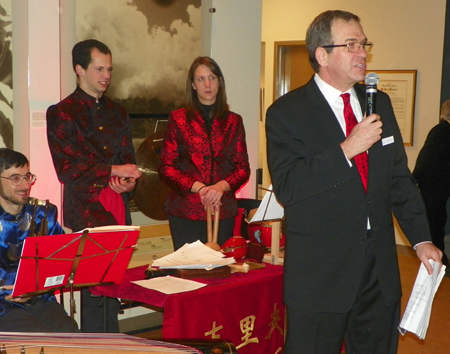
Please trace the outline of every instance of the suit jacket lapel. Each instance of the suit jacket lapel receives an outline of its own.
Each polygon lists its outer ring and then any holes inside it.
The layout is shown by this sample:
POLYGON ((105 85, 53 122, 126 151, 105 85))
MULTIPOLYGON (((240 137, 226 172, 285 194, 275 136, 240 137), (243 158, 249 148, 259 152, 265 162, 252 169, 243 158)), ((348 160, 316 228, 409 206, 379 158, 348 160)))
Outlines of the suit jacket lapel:
POLYGON ((308 99, 310 100, 313 111, 314 119, 322 126, 322 130, 325 136, 329 137, 331 143, 341 143, 345 139, 345 135, 333 111, 314 80, 315 79, 311 79, 307 85, 308 99))

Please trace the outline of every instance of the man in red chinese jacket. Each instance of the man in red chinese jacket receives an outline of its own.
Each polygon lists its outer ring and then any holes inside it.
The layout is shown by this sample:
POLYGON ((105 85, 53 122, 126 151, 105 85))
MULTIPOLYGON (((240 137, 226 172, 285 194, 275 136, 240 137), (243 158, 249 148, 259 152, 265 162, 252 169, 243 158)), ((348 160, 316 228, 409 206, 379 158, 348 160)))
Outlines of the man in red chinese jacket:
MULTIPOLYGON (((60 182, 64 184, 63 215, 64 225, 75 231, 99 226, 132 224, 128 205, 128 201, 135 187, 136 179, 140 177, 141 173, 135 163, 135 157, 131 139, 131 132, 129 118, 125 109, 103 95, 110 84, 112 68, 112 56, 108 46, 96 40, 91 39, 77 43, 72 50, 73 67, 77 76, 78 86, 74 92, 57 104, 49 107, 47 111, 47 133, 49 146, 56 171, 60 182)), ((82 315, 81 324, 83 332, 118 332, 118 324, 117 315, 120 303, 116 299, 93 297, 87 288, 82 290, 82 315), (102 318, 104 305, 108 308, 107 328, 104 328, 102 318)))

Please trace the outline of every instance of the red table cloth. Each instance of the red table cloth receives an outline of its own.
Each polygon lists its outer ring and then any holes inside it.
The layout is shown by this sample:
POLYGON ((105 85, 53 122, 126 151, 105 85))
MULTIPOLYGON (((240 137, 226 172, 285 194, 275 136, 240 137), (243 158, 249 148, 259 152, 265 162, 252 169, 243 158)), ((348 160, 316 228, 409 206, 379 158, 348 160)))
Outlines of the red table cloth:
POLYGON ((198 290, 176 294, 168 295, 133 284, 131 281, 144 279, 146 266, 128 269, 122 282, 118 285, 99 286, 91 288, 91 292, 95 295, 109 296, 141 302, 164 309, 162 336, 164 340, 201 339, 224 339, 233 342, 238 350, 238 354, 252 354, 257 353, 282 354, 284 339, 285 308, 282 300, 283 274, 283 266, 266 264, 264 269, 252 270, 247 273, 233 273, 230 278, 220 279, 195 279, 209 285, 198 290))

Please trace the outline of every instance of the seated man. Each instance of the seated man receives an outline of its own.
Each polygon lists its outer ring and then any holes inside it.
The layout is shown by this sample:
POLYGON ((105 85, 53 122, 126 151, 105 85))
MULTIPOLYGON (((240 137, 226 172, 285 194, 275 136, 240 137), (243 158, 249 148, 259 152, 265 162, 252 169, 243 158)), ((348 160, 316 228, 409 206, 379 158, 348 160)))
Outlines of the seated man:
MULTIPOLYGON (((21 153, 5 148, 0 148, 0 155, 0 331, 15 332, 70 332, 72 320, 67 314, 62 306, 57 302, 53 293, 51 292, 29 298, 12 298, 11 294, 14 284, 24 239, 29 235, 34 235, 39 232, 43 235, 51 235, 64 234, 63 230, 57 221, 57 207, 49 203, 46 214, 46 202, 29 197, 31 186, 37 177, 30 172, 28 159, 21 153), (47 213, 47 226, 42 222, 47 213)), ((76 323, 73 328, 77 328, 76 323)))

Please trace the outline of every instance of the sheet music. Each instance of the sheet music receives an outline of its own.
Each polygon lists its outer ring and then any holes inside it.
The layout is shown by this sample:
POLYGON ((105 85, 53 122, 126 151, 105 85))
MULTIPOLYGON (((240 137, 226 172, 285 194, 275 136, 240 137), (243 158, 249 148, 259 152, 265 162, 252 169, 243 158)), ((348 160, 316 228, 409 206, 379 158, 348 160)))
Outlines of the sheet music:
POLYGON ((176 251, 160 258, 154 261, 151 266, 154 267, 158 267, 161 269, 204 269, 209 270, 218 267, 234 263, 235 259, 233 257, 223 258, 225 257, 223 253, 215 251, 205 245, 200 241, 198 240, 192 243, 187 243, 176 251))
POLYGON ((255 222, 261 221, 278 220, 284 218, 284 209, 282 205, 278 201, 275 196, 274 192, 272 192, 272 185, 270 185, 262 200, 260 205, 253 217, 250 221, 250 223, 255 222))
POLYGON ((148 289, 156 290, 163 293, 167 294, 171 294, 184 292, 196 290, 203 287, 208 285, 194 281, 170 276, 166 276, 145 280, 133 281, 133 283, 148 289))
POLYGON ((415 334, 421 339, 425 339, 426 334, 428 327, 434 296, 440 284, 445 273, 445 266, 441 267, 439 263, 429 260, 433 268, 433 274, 429 275, 423 263, 421 263, 418 274, 402 319, 398 329, 403 336, 408 331, 409 331, 415 334))
POLYGON ((136 230, 136 231, 140 230, 140 226, 128 225, 105 225, 107 226, 102 226, 91 228, 86 228, 75 233, 80 233, 86 230, 90 231, 91 232, 108 232, 117 231, 136 230))

